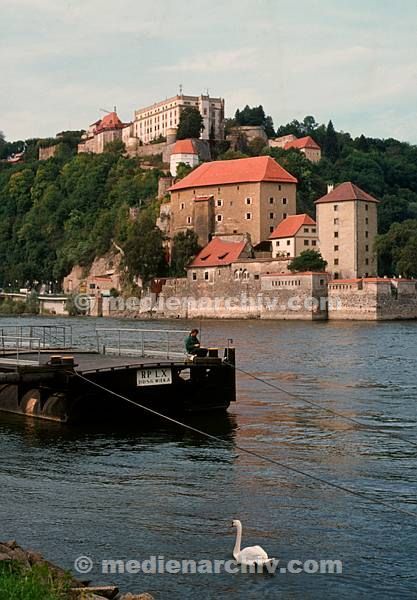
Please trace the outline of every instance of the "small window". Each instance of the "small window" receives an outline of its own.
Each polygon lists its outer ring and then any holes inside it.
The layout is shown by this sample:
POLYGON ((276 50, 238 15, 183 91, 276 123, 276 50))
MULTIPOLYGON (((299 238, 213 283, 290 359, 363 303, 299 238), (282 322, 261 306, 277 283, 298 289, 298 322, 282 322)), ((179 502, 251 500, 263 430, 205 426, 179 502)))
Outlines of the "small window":
POLYGON ((366 245, 365 247, 365 251, 368 252, 369 250, 369 245, 366 245))
POLYGON ((251 220, 252 216, 251 213, 246 213, 246 217, 245 215, 246 220, 251 220))
POLYGON ((192 224, 192 218, 193 217, 189 216, 187 218, 187 224, 192 224))
POLYGON ((184 210, 185 209, 185 205, 186 204, 182 203, 180 205, 180 210, 184 210))
POLYGON ((278 184, 278 190, 281 191, 281 184, 278 184))
POLYGON ((274 213, 271 212, 269 215, 270 220, 271 219, 274 219, 274 213))
POLYGON ((287 198, 283 198, 283 205, 286 205, 287 203, 287 198))
POLYGON ((304 228, 304 233, 309 233, 309 228, 304 228))
POLYGON ((220 194, 221 189, 219 186, 217 189, 218 194, 220 194))
POLYGON ((316 240, 312 240, 312 246, 316 246, 317 244, 316 240))
POLYGON ((250 197, 246 197, 245 201, 246 203, 246 205, 251 205, 252 203, 252 198, 250 197))
POLYGON ((365 204, 365 210, 368 211, 369 209, 369 208, 368 204, 365 204))
POLYGON ((334 220, 334 225, 338 225, 339 224, 339 220, 340 219, 336 218, 334 220))
POLYGON ((197 274, 198 273, 194 272, 192 274, 192 279, 193 281, 197 280, 197 274))
POLYGON ((369 260, 367 257, 365 260, 365 264, 368 265, 369 265, 369 260))
POLYGON ((222 199, 218 199, 216 202, 217 207, 222 207, 223 205, 223 201, 222 199))
POLYGON ((255 280, 259 280, 259 274, 255 274, 254 277, 255 280))
POLYGON ((280 246, 280 242, 278 239, 276 242, 276 246, 279 247, 280 246))
POLYGON ((216 215, 216 221, 218 222, 222 222, 223 218, 224 217, 220 214, 216 215))
POLYGON ((338 211, 338 205, 334 205, 334 211, 338 211))
POLYGON ((271 234, 273 232, 274 228, 273 226, 270 226, 269 230, 271 234))
POLYGON ((339 246, 337 245, 334 246, 334 251, 338 251, 339 250, 339 246))
POLYGON ((307 240, 304 240, 304 246, 309 246, 309 240, 305 239, 307 240))
POLYGON ((291 242, 289 241, 291 240, 287 240, 286 242, 287 246, 289 246, 291 242))
POLYGON ((339 233, 337 232, 338 231, 334 232, 334 237, 337 238, 339 237, 339 233))
POLYGON ((335 281, 337 279, 339 279, 339 273, 337 272, 334 273, 334 277, 335 281))
POLYGON ((365 220, 365 224, 368 225, 369 223, 369 221, 368 216, 365 220))
POLYGON ((340 259, 336 258, 334 260, 334 265, 338 265, 339 264, 339 260, 340 259))
POLYGON ((286 219, 287 217, 287 213, 283 213, 283 219, 286 219))
POLYGON ((269 198, 269 203, 272 204, 274 203, 274 198, 272 197, 269 198))
POLYGON ((316 228, 312 228, 311 232, 314 233, 316 233, 316 228))
POLYGON ((367 230, 365 233, 365 237, 368 238, 369 237, 369 233, 367 230))
POLYGON ((205 271, 204 276, 204 278, 206 281, 209 280, 209 272, 207 271, 205 271))

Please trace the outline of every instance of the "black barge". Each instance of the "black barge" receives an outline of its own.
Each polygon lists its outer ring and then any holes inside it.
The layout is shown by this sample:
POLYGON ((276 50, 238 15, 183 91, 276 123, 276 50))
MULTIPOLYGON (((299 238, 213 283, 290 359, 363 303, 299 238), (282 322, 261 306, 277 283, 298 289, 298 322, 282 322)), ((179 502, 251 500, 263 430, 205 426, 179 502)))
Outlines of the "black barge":
POLYGON ((107 329, 97 330, 97 348, 84 350, 62 347, 62 335, 34 331, 32 327, 30 332, 19 331, 16 336, 0 331, 0 411, 36 418, 68 423, 128 421, 137 422, 146 417, 149 413, 136 405, 141 405, 170 416, 178 416, 190 413, 225 410, 236 397, 234 349, 229 346, 221 352, 215 348, 210 349, 206 357, 191 357, 174 348, 173 337, 181 335, 181 346, 184 332, 173 330, 107 329), (149 335, 156 337, 156 341, 149 342, 149 335), (128 402, 119 396, 125 397, 133 402, 128 402))

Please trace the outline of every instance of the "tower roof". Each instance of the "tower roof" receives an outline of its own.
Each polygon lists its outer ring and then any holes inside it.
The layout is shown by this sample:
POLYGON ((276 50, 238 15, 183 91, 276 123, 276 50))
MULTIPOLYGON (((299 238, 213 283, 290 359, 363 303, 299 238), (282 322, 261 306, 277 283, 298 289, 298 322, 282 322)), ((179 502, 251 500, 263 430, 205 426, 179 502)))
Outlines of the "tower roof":
POLYGON ((198 153, 194 145, 194 143, 192 139, 186 139, 182 140, 178 140, 176 141, 173 149, 172 154, 198 154, 198 153))
POLYGON ((283 146, 285 150, 292 148, 301 149, 307 148, 312 149, 316 149, 320 150, 320 147, 311 136, 306 136, 301 138, 289 141, 283 146))
POLYGON ((315 204, 330 202, 338 202, 358 200, 369 202, 379 203, 379 200, 378 200, 351 182, 344 182, 339 185, 333 190, 324 196, 315 201, 315 204))
POLYGON ((316 226, 316 222, 307 214, 301 214, 297 215, 292 215, 282 220, 271 234, 269 238, 270 239, 287 238, 295 236, 302 226, 316 226))

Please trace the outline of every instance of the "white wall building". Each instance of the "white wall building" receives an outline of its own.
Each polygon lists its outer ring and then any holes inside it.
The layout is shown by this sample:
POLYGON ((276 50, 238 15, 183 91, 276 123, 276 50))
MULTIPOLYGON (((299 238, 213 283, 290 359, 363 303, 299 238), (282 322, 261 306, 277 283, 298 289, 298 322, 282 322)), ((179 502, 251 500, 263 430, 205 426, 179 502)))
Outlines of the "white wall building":
POLYGON ((199 164, 199 157, 197 149, 195 147, 192 139, 187 139, 185 140, 179 140, 175 143, 170 159, 170 171, 172 176, 175 177, 177 173, 177 168, 180 163, 186 164, 193 168, 199 164))
POLYGON ((181 94, 176 96, 135 111, 134 122, 134 130, 133 135, 146 144, 162 136, 166 137, 168 129, 178 127, 181 109, 188 107, 193 107, 198 109, 203 118, 204 129, 201 135, 201 139, 209 140, 212 130, 214 135, 215 139, 223 139, 224 135, 224 99, 220 98, 212 98, 208 95, 192 96, 188 96, 181 94))

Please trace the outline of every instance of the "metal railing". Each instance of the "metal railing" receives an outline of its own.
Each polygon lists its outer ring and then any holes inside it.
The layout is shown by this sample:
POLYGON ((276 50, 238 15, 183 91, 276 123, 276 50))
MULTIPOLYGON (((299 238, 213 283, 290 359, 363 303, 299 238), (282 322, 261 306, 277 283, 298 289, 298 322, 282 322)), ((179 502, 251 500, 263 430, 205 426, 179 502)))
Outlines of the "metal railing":
POLYGON ((10 336, 6 335, 2 332, 0 339, 0 364, 11 365, 25 365, 36 366, 40 365, 41 345, 41 338, 18 336, 10 336), (31 355, 30 359, 21 357, 27 355, 31 355))
POLYGON ((109 354, 115 354, 119 356, 162 357, 169 359, 172 358, 184 358, 186 355, 184 344, 184 337, 188 332, 188 330, 151 329, 121 328, 96 328, 97 347, 98 353, 109 354))
POLYGON ((68 349, 72 347, 73 341, 72 326, 48 325, 7 325, 0 328, 0 347, 2 337, 13 337, 17 339, 29 338, 38 339, 41 350, 58 349, 68 349))

